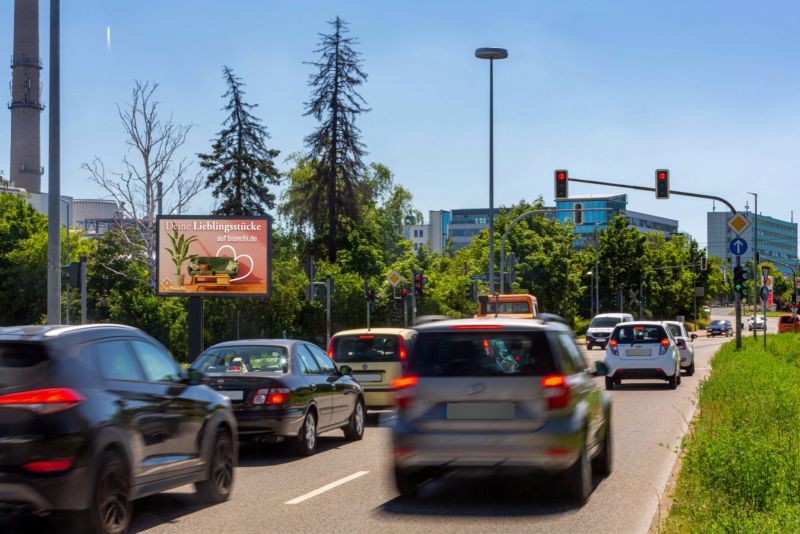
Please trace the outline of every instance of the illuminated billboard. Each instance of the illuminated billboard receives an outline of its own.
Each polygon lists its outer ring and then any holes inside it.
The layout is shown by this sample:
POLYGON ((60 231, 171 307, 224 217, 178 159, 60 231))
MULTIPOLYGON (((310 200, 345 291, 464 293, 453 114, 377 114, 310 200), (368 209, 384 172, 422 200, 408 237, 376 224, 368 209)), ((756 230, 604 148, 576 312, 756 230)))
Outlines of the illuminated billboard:
POLYGON ((160 216, 157 221, 157 294, 173 296, 268 296, 270 292, 270 255, 271 220, 267 217, 193 216, 160 216))

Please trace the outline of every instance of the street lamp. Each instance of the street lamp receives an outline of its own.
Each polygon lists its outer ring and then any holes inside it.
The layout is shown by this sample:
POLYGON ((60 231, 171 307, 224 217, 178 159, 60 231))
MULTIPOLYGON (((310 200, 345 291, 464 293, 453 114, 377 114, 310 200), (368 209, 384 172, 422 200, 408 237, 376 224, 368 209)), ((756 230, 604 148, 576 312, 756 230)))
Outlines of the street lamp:
MULTIPOLYGON (((758 267, 757 262, 758 256, 758 214, 757 205, 758 193, 747 192, 747 194, 754 196, 754 224, 753 239, 754 243, 753 254, 753 316, 754 324, 755 326, 755 319, 757 312, 756 304, 758 296, 757 292, 758 292, 757 284, 755 282, 757 275, 757 271, 758 267)), ((757 336, 757 328, 754 326, 753 330, 754 340, 757 336)))
POLYGON ((493 209, 494 205, 493 198, 493 64, 494 60, 504 59, 508 57, 507 49, 491 47, 484 47, 475 50, 475 57, 481 59, 488 59, 490 63, 490 117, 489 121, 490 125, 489 146, 489 217, 489 288, 492 295, 495 291, 494 280, 494 246, 493 209))
POLYGON ((585 272, 586 276, 590 276, 590 314, 593 318, 594 314, 594 272, 592 271, 585 272))

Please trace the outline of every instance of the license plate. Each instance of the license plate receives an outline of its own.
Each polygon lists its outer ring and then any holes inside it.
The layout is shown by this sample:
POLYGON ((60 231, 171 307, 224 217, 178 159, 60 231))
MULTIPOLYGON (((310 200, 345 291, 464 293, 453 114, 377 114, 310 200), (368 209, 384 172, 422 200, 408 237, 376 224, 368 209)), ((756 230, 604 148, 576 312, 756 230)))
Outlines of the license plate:
POLYGON ((358 382, 382 382, 382 374, 355 374, 354 377, 358 382))
POLYGON ((651 354, 651 350, 649 349, 635 348, 630 348, 626 353, 627 356, 650 356, 651 354))
POLYGON ((231 390, 220 391, 221 394, 231 400, 243 400, 243 391, 231 390))
POLYGON ((515 415, 515 407, 514 403, 508 402, 467 402, 463 403, 447 403, 447 418, 464 420, 467 419, 514 419, 515 415))

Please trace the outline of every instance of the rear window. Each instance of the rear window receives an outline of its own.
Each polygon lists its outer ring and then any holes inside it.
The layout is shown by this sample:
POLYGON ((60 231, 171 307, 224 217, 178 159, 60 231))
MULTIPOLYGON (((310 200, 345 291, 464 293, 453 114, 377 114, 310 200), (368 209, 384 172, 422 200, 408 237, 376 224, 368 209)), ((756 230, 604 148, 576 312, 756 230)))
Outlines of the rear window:
POLYGON ((244 373, 254 371, 279 372, 288 372, 289 361, 287 348, 282 346, 265 346, 237 346, 212 348, 199 356, 197 362, 191 366, 205 373, 222 373, 229 372, 244 373))
POLYGON ((659 343, 662 338, 668 337, 666 332, 662 326, 658 325, 628 325, 615 328, 611 338, 616 340, 620 343, 659 343))
POLYGON ((50 361, 43 345, 36 343, 12 342, 0 342, 0 387, 23 385, 42 378, 42 369, 50 361))
POLYGON ((525 301, 501 302, 490 301, 486 305, 487 313, 494 314, 492 313, 507 314, 531 314, 530 303, 525 301), (497 312, 495 311, 497 307, 497 312))
POLYGON ((337 337, 334 340, 334 360, 340 363, 351 362, 400 362, 399 346, 401 338, 397 335, 363 334, 337 337))
POLYGON ((780 323, 791 323, 792 321, 792 316, 791 316, 785 315, 787 316, 781 316, 779 320, 780 323))
POLYGON ((610 328, 616 326, 623 319, 616 317, 595 317, 591 322, 589 326, 591 329, 592 327, 599 328, 610 328))
POLYGON ((558 372, 548 338, 544 332, 492 332, 461 332, 423 333, 418 337, 413 354, 410 360, 410 371, 419 376, 484 376, 529 375, 539 376, 558 372))

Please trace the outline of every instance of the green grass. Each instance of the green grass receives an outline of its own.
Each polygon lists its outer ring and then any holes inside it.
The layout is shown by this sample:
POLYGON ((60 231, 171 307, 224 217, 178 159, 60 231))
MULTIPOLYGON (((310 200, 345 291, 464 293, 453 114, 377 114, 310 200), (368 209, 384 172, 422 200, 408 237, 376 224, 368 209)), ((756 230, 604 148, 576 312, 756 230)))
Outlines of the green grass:
POLYGON ((762 340, 743 339, 742 351, 736 351, 733 342, 726 343, 712 361, 713 371, 700 387, 699 411, 691 430, 684 440, 683 459, 671 510, 663 528, 664 532, 800 532, 800 335, 769 335, 767 351, 763 350, 762 340))

